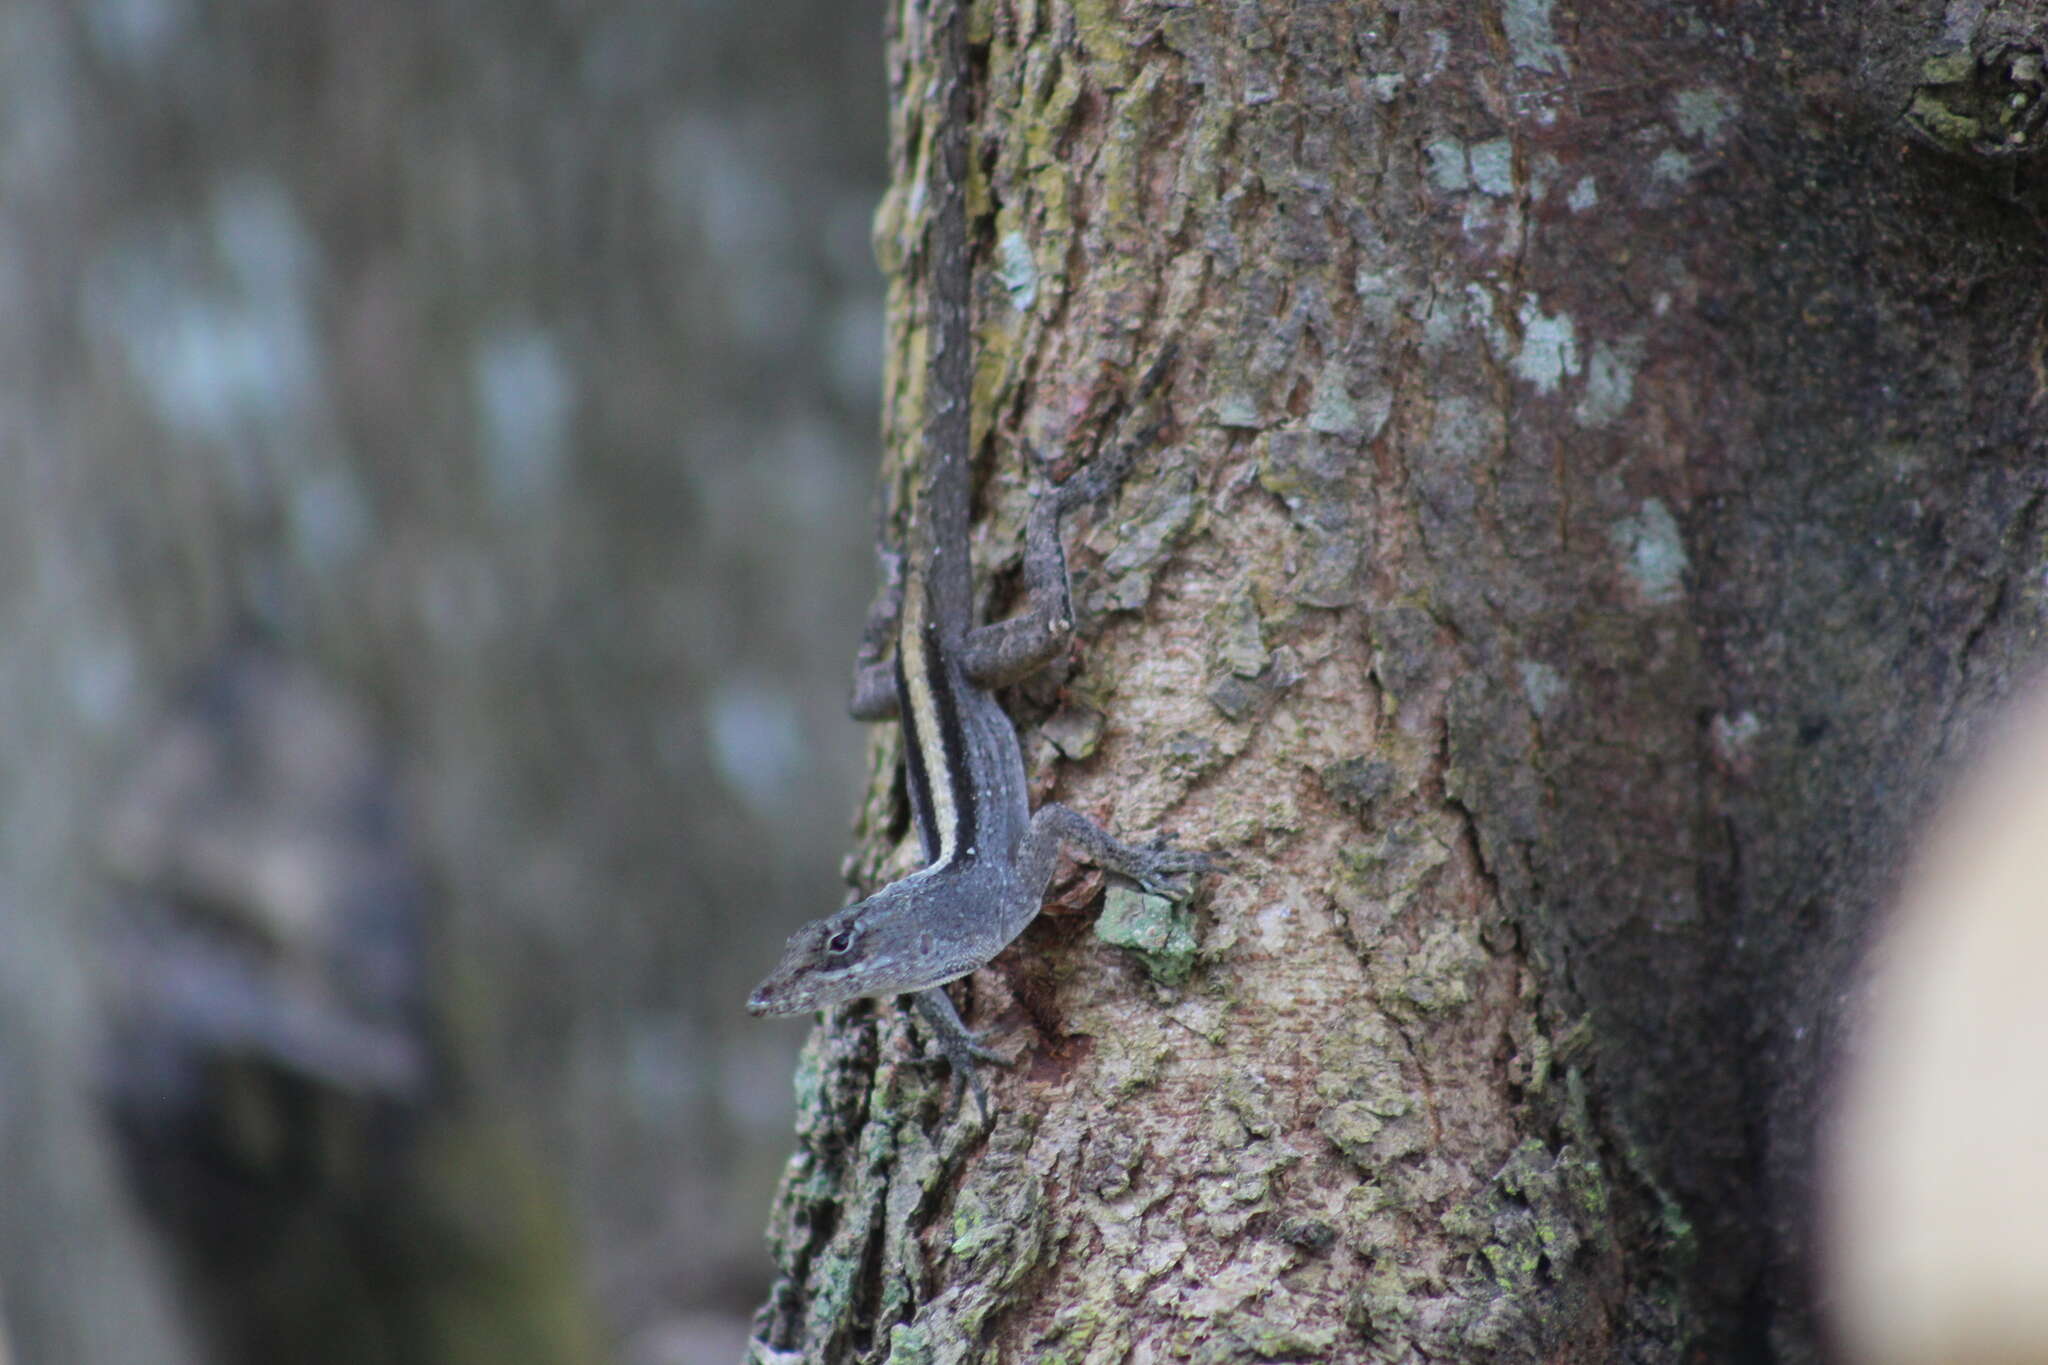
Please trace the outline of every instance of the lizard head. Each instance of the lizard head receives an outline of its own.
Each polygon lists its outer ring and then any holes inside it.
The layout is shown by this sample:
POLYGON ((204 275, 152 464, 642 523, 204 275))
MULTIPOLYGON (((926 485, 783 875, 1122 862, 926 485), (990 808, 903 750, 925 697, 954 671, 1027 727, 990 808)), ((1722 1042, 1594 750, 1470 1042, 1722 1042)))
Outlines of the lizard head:
POLYGON ((775 968, 748 997, 747 1010, 756 1016, 801 1014, 853 999, 916 992, 960 976, 986 958, 949 950, 924 907, 927 888, 914 878, 890 885, 861 902, 803 926, 790 937, 775 968))

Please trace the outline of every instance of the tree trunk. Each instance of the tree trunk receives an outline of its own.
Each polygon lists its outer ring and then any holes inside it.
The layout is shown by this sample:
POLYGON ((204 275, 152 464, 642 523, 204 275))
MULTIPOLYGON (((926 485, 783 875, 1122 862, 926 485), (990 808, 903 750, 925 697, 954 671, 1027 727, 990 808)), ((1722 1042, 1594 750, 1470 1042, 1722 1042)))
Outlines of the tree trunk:
MULTIPOLYGON (((919 1064, 915 1027, 893 1003, 835 1011, 800 1071, 799 1140, 770 1229, 782 1277, 757 1322, 757 1359, 1810 1359, 1808 1189, 1817 1100, 1863 928, 1956 735, 2009 679, 2041 624, 2042 249, 2031 138, 2042 73, 2019 5, 1957 15, 1947 29, 1803 6, 1643 13, 1637 6, 994 4, 975 7, 980 565, 995 584, 1016 561, 1033 458, 1079 459, 1102 408, 1173 338, 1172 441, 1079 540, 1080 601, 1096 615, 1071 676, 1014 698, 1037 784, 1128 835, 1165 825, 1234 859, 1190 924, 1148 922, 1153 905, 1076 886, 962 994, 1022 1064, 995 1082, 996 1120, 942 1122, 943 1071, 919 1064)), ((891 33, 893 178, 876 235, 892 284, 887 483, 900 518, 923 388, 915 272, 939 0, 900 0, 891 33)), ((893 732, 878 734, 858 883, 875 886, 907 840, 893 732)))

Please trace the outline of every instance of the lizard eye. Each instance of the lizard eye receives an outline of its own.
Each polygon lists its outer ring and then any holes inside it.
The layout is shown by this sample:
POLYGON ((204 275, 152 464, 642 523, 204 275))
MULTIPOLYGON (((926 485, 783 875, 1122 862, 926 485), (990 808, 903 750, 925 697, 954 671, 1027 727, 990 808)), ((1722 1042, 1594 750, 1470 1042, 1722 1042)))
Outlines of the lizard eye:
POLYGON ((826 946, 829 952, 836 954, 843 954, 850 948, 852 940, 852 930, 842 930, 828 939, 826 946))

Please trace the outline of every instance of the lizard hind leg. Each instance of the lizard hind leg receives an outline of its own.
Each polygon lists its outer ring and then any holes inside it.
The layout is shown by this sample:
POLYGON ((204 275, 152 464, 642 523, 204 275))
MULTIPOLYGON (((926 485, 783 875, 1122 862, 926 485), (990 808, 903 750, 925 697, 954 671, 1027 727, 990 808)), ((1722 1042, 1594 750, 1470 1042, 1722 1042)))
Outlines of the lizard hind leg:
POLYGON ((848 707, 851 717, 864 721, 884 721, 896 718, 898 711, 893 662, 888 656, 895 641, 903 607, 905 584, 903 555, 882 541, 878 549, 881 586, 868 614, 855 662, 854 681, 848 707))
POLYGON ((976 628, 968 635, 961 652, 961 665, 974 685, 988 690, 1018 682, 1052 660, 1068 644, 1075 620, 1061 526, 1064 507, 1058 488, 1036 498, 1027 522, 1024 570, 1026 600, 1022 609, 1011 617, 976 628))
MULTIPOLYGON (((960 658, 967 675, 978 686, 991 689, 1015 683, 1046 664, 1066 646, 1075 625, 1070 580, 1063 538, 1063 519, 1074 507, 1112 495, 1121 486, 1139 456, 1156 443, 1165 421, 1155 414, 1131 437, 1112 441, 1108 450, 1060 483, 1037 494, 1027 522, 1024 563, 1025 605, 1015 616, 977 628, 968 635, 960 658)), ((1179 347, 1170 342, 1141 379, 1130 415, 1144 415, 1152 405, 1179 347)))

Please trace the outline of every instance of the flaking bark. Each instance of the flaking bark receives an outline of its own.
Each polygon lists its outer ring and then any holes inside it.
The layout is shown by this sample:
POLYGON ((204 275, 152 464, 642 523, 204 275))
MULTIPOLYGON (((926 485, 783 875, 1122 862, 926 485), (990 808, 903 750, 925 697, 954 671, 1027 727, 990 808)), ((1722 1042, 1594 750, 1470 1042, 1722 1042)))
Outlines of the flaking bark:
MULTIPOLYGON (((1807 1169, 1818 1094, 1854 949, 1954 731, 2005 683, 2042 618, 2038 390, 2041 244, 2025 227, 2026 182, 1921 153, 1897 49, 1933 39, 1791 10, 1713 16, 1515 1, 1506 5, 978 5, 974 174, 981 591, 1000 604, 1036 463, 1085 459, 1100 415, 1169 337, 1180 341, 1170 442, 1081 539, 1078 599, 1095 620, 1069 673, 1012 698, 1040 787, 1126 831, 1164 824, 1237 860, 1190 923, 1115 901, 1100 919, 1084 881, 971 984, 971 1017, 1020 1055, 991 1131, 937 1124, 943 1073, 919 1064, 914 1027, 889 1003, 838 1011, 806 1052, 798 1146, 770 1230, 783 1277, 757 1325, 759 1359, 1666 1360, 1816 1353, 1804 1284, 1807 1169), (1851 75, 1839 55, 1860 41, 1888 56, 1851 75)), ((912 279, 935 6, 904 0, 891 31, 895 182, 876 229, 892 288, 887 486, 904 489, 924 370, 912 279)), ((892 733, 878 733, 857 881, 871 887, 908 861, 892 733)))

